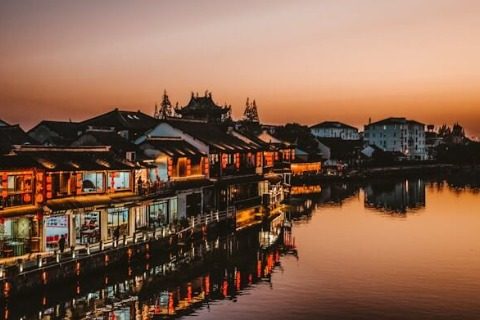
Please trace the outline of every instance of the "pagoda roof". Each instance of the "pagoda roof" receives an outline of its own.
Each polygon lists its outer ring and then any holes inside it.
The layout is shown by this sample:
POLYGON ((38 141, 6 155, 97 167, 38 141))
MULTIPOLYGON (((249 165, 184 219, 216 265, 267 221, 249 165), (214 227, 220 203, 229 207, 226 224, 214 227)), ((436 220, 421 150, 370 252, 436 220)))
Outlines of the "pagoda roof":
POLYGON ((204 96, 196 96, 192 93, 191 99, 187 105, 183 107, 175 110, 177 113, 183 115, 193 114, 193 115, 197 114, 201 114, 208 113, 218 115, 226 114, 230 110, 227 106, 223 107, 216 104, 213 100, 211 93, 206 92, 204 96))

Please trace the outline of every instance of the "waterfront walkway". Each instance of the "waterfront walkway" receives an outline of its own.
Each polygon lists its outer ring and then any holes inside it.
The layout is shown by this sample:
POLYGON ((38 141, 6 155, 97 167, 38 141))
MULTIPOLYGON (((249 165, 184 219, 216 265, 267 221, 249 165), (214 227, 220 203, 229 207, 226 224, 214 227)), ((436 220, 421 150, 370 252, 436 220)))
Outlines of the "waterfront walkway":
POLYGON ((191 235, 196 231, 199 231, 209 227, 210 225, 229 220, 235 220, 235 209, 231 208, 221 212, 218 211, 190 218, 188 226, 181 229, 179 228, 172 229, 168 227, 160 227, 153 230, 147 230, 136 233, 130 236, 121 237, 118 241, 109 240, 90 245, 78 245, 73 248, 68 248, 61 254, 57 252, 48 252, 32 253, 20 256, 5 258, 0 259, 0 281, 7 277, 5 269, 14 266, 18 266, 19 274, 23 273, 63 262, 70 261, 77 259, 83 259, 89 256, 109 250, 122 249, 132 246, 156 240, 172 238, 182 239, 191 235))

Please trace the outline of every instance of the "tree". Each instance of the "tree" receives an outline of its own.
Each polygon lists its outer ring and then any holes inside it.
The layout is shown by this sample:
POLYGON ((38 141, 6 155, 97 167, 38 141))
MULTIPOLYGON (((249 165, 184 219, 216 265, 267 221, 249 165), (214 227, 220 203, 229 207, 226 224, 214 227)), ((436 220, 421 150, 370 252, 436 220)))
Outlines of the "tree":
POLYGON ((465 136, 465 132, 462 126, 461 126, 458 122, 454 124, 452 130, 451 135, 455 137, 464 138, 465 136))
POLYGON ((442 137, 446 137, 450 135, 451 133, 451 131, 449 127, 445 124, 444 124, 439 128, 438 133, 438 135, 442 137))
POLYGON ((160 109, 159 110, 156 104, 155 107, 155 112, 154 117, 158 119, 165 119, 165 118, 173 116, 173 110, 172 105, 167 94, 166 90, 164 90, 164 92, 162 100, 160 107, 160 109))
POLYGON ((249 98, 247 98, 246 105, 244 113, 244 119, 246 122, 259 123, 259 119, 258 112, 255 100, 250 104, 249 102, 249 98))
POLYGON ((275 131, 275 135, 281 139, 297 145, 301 149, 309 153, 314 154, 318 152, 318 142, 316 138, 312 135, 308 126, 301 125, 297 123, 289 123, 284 126, 278 127, 275 131))

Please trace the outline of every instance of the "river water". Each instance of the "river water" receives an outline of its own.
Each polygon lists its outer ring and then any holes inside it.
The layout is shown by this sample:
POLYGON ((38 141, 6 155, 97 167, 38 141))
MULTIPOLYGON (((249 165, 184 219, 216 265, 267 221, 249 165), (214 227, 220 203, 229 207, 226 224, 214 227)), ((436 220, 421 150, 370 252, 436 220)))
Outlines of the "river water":
POLYGON ((360 185, 344 184, 332 184, 294 189, 294 192, 312 192, 308 195, 293 195, 288 215, 293 221, 292 230, 281 235, 277 245, 268 247, 263 244, 274 235, 257 229, 223 236, 216 239, 205 239, 185 249, 177 259, 186 258, 196 264, 194 268, 183 267, 180 262, 175 265, 177 273, 168 273, 174 265, 161 261, 126 267, 117 274, 99 275, 90 279, 84 279, 55 293, 44 292, 27 303, 10 302, 6 315, 11 319, 22 317, 26 319, 85 318, 114 319, 158 319, 172 317, 210 319, 480 319, 480 190, 478 186, 452 180, 425 180, 413 178, 393 181, 374 181, 360 185))

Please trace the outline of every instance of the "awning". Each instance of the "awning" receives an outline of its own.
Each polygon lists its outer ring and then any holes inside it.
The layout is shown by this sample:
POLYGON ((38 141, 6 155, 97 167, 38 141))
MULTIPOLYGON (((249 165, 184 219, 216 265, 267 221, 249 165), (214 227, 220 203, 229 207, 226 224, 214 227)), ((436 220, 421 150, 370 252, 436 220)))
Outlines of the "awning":
POLYGON ((112 201, 110 197, 103 195, 90 195, 87 196, 72 197, 61 199, 48 200, 45 205, 49 210, 54 211, 59 211, 63 210, 88 208, 92 207, 101 206, 107 206, 111 205, 112 201))
POLYGON ((279 183, 283 181, 283 179, 282 175, 276 174, 268 174, 270 175, 265 175, 265 179, 271 183, 271 184, 275 184, 279 183))
POLYGON ((42 211, 43 210, 39 207, 34 205, 28 205, 30 206, 26 206, 12 207, 14 208, 9 207, 1 209, 0 210, 0 217, 3 218, 16 217, 35 214, 42 211))
POLYGON ((249 175, 240 176, 226 177, 228 178, 223 177, 216 182, 217 187, 218 186, 225 186, 229 185, 245 183, 256 182, 264 180, 263 176, 254 174, 249 175))
POLYGON ((145 143, 151 145, 152 147, 170 157, 184 157, 203 156, 204 154, 197 149, 197 148, 185 141, 180 139, 171 139, 153 138, 145 141, 145 143))

